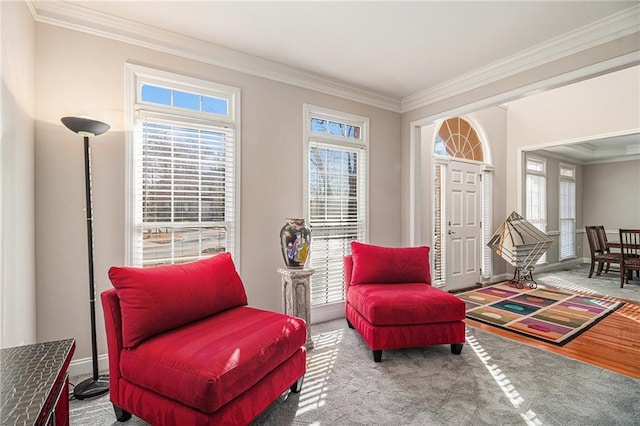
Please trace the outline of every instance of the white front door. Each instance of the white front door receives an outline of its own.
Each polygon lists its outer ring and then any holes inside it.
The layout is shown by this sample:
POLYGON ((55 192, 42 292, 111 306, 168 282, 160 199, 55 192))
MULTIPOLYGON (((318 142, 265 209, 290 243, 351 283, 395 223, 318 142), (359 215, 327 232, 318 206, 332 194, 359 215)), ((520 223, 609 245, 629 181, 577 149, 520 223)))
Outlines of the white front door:
POLYGON ((461 289, 473 286, 480 281, 481 269, 482 237, 481 220, 481 165, 452 161, 448 165, 446 188, 444 192, 446 211, 443 223, 444 236, 446 240, 446 277, 445 286, 448 291, 461 289))

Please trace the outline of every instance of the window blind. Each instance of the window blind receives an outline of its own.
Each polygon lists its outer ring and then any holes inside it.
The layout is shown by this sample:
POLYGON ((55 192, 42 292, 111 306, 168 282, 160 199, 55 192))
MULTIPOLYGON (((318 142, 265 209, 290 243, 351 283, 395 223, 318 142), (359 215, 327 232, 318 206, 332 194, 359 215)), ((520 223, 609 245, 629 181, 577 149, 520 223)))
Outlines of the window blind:
POLYGON ((136 252, 137 264, 144 266, 185 262, 226 251, 234 239, 235 195, 235 145, 233 128, 227 124, 221 125, 198 123, 194 120, 174 118, 142 112, 138 114, 136 125, 137 133, 135 223, 138 245, 136 252))
POLYGON ((562 178, 560 180, 560 260, 575 257, 575 238, 576 206, 575 181, 562 178))
POLYGON ((493 250, 487 244, 493 235, 493 231, 491 222, 493 215, 492 209, 493 203, 493 173, 488 170, 484 170, 481 175, 482 183, 482 195, 483 199, 482 210, 483 254, 482 274, 484 278, 488 278, 492 276, 493 262, 492 263, 493 250))
MULTIPOLYGON (((543 232, 546 232, 546 180, 545 176, 533 174, 527 174, 526 179, 526 219, 537 228, 543 232)), ((546 262, 546 253, 536 262, 539 264, 546 262)))
POLYGON ((432 255, 433 259, 433 264, 432 285, 439 287, 444 287, 446 267, 445 263, 443 230, 442 221, 442 205, 443 199, 442 195, 443 183, 442 178, 444 174, 444 164, 434 164, 434 189, 433 193, 434 213, 434 230, 433 251, 432 255))
POLYGON ((366 223, 366 151, 364 147, 359 148, 324 142, 312 139, 309 144, 309 169, 308 173, 309 185, 309 222, 312 232, 312 249, 310 263, 315 272, 311 279, 311 305, 320 305, 344 300, 344 285, 343 256, 350 253, 350 241, 355 240, 364 240, 366 223))

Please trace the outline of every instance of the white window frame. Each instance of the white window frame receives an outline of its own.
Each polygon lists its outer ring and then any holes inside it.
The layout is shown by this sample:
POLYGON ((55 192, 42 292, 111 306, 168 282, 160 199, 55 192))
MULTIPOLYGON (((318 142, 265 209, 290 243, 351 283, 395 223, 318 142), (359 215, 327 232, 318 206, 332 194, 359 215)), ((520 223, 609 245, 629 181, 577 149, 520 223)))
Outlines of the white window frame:
MULTIPOLYGON (((546 160, 542 158, 531 156, 526 156, 525 161, 525 198, 524 202, 525 212, 525 218, 535 226, 542 232, 546 234, 547 223, 548 219, 547 202, 547 167, 546 160), (542 187, 544 191, 540 200, 543 205, 541 207, 541 212, 544 217, 540 219, 542 222, 538 224, 536 220, 530 219, 530 215, 528 203, 529 193, 528 176, 533 176, 542 178, 544 183, 542 187), (529 162, 536 163, 542 166, 540 170, 535 170, 529 169, 529 162)), ((538 261, 537 264, 543 264, 547 262, 547 257, 545 252, 538 261)))
MULTIPOLYGON (((576 211, 577 207, 576 180, 576 167, 569 164, 560 163, 559 168, 559 212, 558 210, 560 228, 559 245, 559 260, 571 259, 576 257, 576 211), (573 184, 572 190, 573 192, 573 210, 571 218, 563 218, 564 205, 563 196, 563 183, 573 184), (570 228, 569 235, 566 234, 568 230, 567 226, 570 228), (562 173, 566 171, 568 175, 562 173), (563 223, 567 221, 571 221, 568 223, 563 223)), ((566 208, 570 209, 571 205, 566 208)))
MULTIPOLYGON (((311 263, 317 250, 314 246, 313 224, 310 218, 309 204, 310 200, 309 151, 312 143, 319 142, 326 145, 332 145, 338 148, 354 148, 364 150, 364 199, 364 222, 361 241, 368 242, 369 210, 369 118, 333 110, 313 105, 303 104, 303 138, 304 142, 303 157, 303 213, 305 218, 309 218, 309 223, 311 227, 312 240, 311 245, 311 263), (311 131, 311 118, 318 118, 360 127, 360 138, 343 137, 311 131)), ((342 317, 344 316, 344 299, 342 301, 311 305, 311 322, 315 323, 342 317)), ((311 276, 311 285, 313 285, 314 276, 311 276)), ((340 266, 342 270, 342 261, 340 260, 340 266)))
POLYGON ((139 114, 143 113, 153 117, 179 118, 188 124, 215 125, 232 128, 234 133, 234 154, 233 163, 234 173, 230 193, 235 203, 230 209, 231 213, 227 222, 231 222, 231 238, 226 245, 226 251, 232 254, 236 266, 240 268, 240 255, 239 251, 240 233, 239 220, 241 216, 240 205, 240 160, 241 156, 240 89, 208 81, 127 63, 125 67, 125 131, 126 137, 125 168, 125 264, 132 266, 141 266, 142 252, 139 225, 141 220, 136 204, 136 186, 140 153, 138 151, 136 124, 139 114), (148 84, 225 99, 228 103, 228 111, 227 115, 184 109, 141 101, 141 88, 143 84, 148 84))

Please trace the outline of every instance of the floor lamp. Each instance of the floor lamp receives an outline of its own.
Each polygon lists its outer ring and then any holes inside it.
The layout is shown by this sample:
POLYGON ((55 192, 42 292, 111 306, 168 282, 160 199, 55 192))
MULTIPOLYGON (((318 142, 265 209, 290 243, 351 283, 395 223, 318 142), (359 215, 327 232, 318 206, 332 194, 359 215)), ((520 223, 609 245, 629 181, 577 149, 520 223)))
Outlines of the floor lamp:
POLYGON ((93 376, 77 384, 74 389, 74 397, 80 400, 96 397, 109 392, 109 382, 108 375, 99 376, 97 353, 95 306, 94 266, 93 245, 92 199, 91 180, 91 167, 89 141, 89 137, 103 134, 111 128, 108 124, 84 117, 65 117, 60 120, 70 130, 84 137, 85 188, 86 204, 86 214, 88 253, 89 281, 89 289, 91 324, 91 333, 93 376))

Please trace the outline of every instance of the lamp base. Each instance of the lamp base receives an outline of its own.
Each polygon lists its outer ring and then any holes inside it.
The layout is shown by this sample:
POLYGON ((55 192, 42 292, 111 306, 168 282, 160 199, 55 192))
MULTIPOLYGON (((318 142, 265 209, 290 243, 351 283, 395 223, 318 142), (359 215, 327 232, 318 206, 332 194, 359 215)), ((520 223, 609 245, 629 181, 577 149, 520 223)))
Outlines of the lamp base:
POLYGON ((100 396, 109 392, 109 375, 98 376, 98 380, 94 381, 93 377, 87 379, 77 384, 74 389, 74 397, 79 400, 83 400, 100 396))

